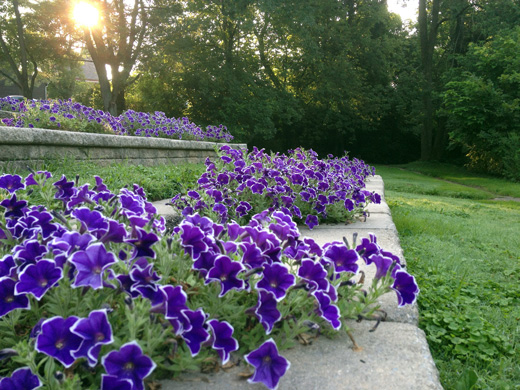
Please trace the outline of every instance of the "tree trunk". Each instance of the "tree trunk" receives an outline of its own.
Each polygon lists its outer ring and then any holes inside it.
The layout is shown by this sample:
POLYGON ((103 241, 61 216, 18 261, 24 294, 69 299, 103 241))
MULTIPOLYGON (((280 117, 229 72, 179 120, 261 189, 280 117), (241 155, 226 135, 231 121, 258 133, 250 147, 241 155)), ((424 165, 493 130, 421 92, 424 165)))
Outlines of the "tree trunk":
POLYGON ((418 19, 420 50, 421 48, 421 61, 423 76, 423 88, 422 92, 423 110, 423 114, 421 138, 421 160, 431 160, 433 152, 434 126, 435 109, 432 96, 433 90, 433 57, 439 23, 440 0, 433 0, 432 3, 430 19, 428 17, 426 5, 426 0, 419 0, 419 15, 418 19))

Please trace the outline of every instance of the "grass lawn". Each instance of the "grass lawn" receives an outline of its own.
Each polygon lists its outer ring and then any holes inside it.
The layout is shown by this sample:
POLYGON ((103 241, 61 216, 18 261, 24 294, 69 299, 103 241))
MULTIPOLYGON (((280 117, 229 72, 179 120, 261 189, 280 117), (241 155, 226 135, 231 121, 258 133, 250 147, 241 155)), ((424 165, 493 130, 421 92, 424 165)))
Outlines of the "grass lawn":
POLYGON ((497 195, 520 197, 520 184, 498 179, 478 176, 446 165, 424 164, 417 163, 398 167, 381 166, 376 169, 385 182, 386 199, 397 227, 410 272, 415 275, 421 289, 418 302, 420 310, 420 327, 425 331, 445 389, 520 389, 520 202, 491 200, 497 195), (470 385, 476 378, 476 386, 470 385))
MULTIPOLYGON (((171 198, 186 188, 195 188, 197 185, 196 181, 205 170, 204 164, 191 164, 187 163, 174 165, 162 165, 150 167, 139 165, 131 165, 127 163, 114 163, 103 167, 91 161, 76 161, 72 159, 49 159, 33 169, 38 170, 47 170, 53 174, 53 180, 58 181, 64 174, 70 182, 76 179, 77 175, 79 184, 91 183, 90 189, 95 185, 94 175, 102 178, 109 189, 114 192, 128 185, 136 184, 144 188, 148 201, 153 201, 171 198)), ((30 172, 26 169, 12 169, 7 166, 0 169, 0 173, 18 174, 25 178, 30 172)))

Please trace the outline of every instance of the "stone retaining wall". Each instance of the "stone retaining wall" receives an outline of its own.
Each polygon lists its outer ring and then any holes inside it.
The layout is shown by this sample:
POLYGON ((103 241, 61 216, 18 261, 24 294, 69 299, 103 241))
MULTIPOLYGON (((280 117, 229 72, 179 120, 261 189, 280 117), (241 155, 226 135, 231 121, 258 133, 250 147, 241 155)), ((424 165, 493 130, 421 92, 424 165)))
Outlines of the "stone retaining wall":
MULTIPOLYGON (((150 166, 171 163, 178 163, 189 162, 194 163, 203 162, 207 157, 216 157, 215 147, 222 144, 213 142, 177 140, 158 138, 146 138, 126 136, 85 133, 55 130, 6 127, 0 127, 0 166, 23 167, 40 163, 46 159, 61 158, 67 157, 76 160, 88 160, 104 164, 127 161, 132 164, 150 166)), ((246 148, 247 144, 229 144, 235 148, 246 148)))

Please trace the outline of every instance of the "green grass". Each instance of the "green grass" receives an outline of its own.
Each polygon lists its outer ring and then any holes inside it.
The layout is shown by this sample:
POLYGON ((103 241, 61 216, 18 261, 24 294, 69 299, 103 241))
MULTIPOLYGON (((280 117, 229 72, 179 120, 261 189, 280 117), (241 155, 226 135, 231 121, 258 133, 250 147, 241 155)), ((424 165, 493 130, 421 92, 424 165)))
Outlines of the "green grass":
MULTIPOLYGON (((94 175, 100 176, 111 191, 115 192, 124 187, 135 183, 144 188, 149 201, 168 199, 188 188, 193 188, 197 186, 196 182, 205 169, 204 164, 192 164, 162 165, 151 167, 139 165, 131 165, 127 163, 114 163, 103 167, 91 161, 77 161, 70 159, 59 160, 55 159, 50 159, 32 168, 36 170, 46 170, 52 173, 55 180, 59 180, 63 174, 70 180, 75 180, 79 174, 78 183, 82 184, 86 183, 95 184, 94 175)), ((24 177, 30 172, 26 169, 11 169, 8 165, 0 169, 0 174, 7 173, 12 174, 16 173, 24 177)))
MULTIPOLYGON (((520 184, 494 179, 463 174, 449 176, 464 184, 473 183, 481 188, 471 188, 432 177, 446 177, 452 168, 430 164, 427 169, 430 176, 402 170, 403 167, 377 167, 377 173, 381 174, 385 183, 386 195, 410 271, 417 278, 421 291, 418 301, 420 312, 420 326, 425 332, 445 389, 520 389, 520 287, 520 202, 490 200, 498 187, 501 195, 516 197, 520 192, 520 184), (464 377, 470 378, 474 373, 478 379, 474 388, 464 384, 464 377)), ((405 167, 416 171, 416 166, 405 167)))
POLYGON ((491 193, 496 195, 518 197, 520 198, 520 183, 515 183, 502 179, 486 175, 481 175, 470 172, 461 167, 448 164, 425 162, 418 161, 409 164, 398 166, 408 171, 420 173, 429 176, 457 183, 466 186, 476 187, 482 190, 486 193, 491 193))

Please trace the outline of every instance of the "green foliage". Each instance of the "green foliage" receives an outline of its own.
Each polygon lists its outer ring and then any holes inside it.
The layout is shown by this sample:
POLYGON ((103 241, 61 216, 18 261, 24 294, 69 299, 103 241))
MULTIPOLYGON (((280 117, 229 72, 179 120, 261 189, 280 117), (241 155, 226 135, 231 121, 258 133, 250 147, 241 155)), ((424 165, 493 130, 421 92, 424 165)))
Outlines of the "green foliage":
POLYGON ((465 147, 469 158, 469 167, 478 170, 501 174, 513 180, 520 180, 518 148, 520 144, 520 87, 520 27, 495 36, 483 45, 472 45, 463 61, 467 70, 461 70, 457 80, 448 83, 443 98, 445 113, 452 141, 465 147))
MULTIPOLYGON (((435 196, 410 191, 402 185, 404 181, 432 188, 442 188, 444 181, 391 167, 384 167, 378 171, 385 179, 386 197, 400 235, 400 239, 409 268, 416 277, 422 291, 418 301, 420 312, 420 327, 425 331, 433 355, 440 372, 442 384, 447 389, 513 389, 520 381, 520 371, 517 366, 520 355, 517 346, 519 337, 518 322, 520 315, 520 288, 517 281, 520 276, 520 243, 515 229, 520 215, 520 203, 485 200, 498 184, 498 180, 470 175, 444 165, 430 164, 410 165, 418 170, 422 167, 432 176, 447 176, 451 173, 452 179, 480 186, 472 190, 483 193, 479 201, 478 197, 462 196, 456 199, 442 190, 435 196)), ((520 184, 512 184, 502 180, 503 187, 511 190, 503 195, 516 196, 520 190, 520 184)))
MULTIPOLYGON (((107 165, 100 165, 90 161, 76 161, 69 158, 63 159, 48 159, 39 165, 32 167, 36 170, 46 170, 52 173, 56 180, 65 175, 71 178, 78 177, 80 184, 95 183, 94 175, 100 176, 111 191, 117 191, 125 186, 135 183, 144 189, 150 201, 168 199, 179 193, 195 187, 197 180, 205 169, 204 164, 192 164, 162 165, 150 167, 139 165, 132 165, 128 163, 115 163, 107 165)), ((29 173, 24 170, 16 170, 1 168, 0 173, 16 173, 25 176, 29 173)))

